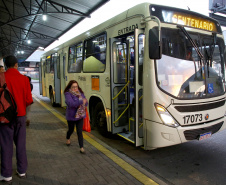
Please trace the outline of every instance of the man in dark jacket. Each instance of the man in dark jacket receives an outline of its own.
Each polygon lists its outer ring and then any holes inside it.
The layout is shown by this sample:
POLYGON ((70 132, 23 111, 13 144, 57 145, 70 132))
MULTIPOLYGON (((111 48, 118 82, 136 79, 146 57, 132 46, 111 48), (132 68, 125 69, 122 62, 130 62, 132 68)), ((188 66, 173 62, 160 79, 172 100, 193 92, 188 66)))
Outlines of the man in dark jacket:
POLYGON ((25 124, 26 119, 25 114, 26 116, 26 107, 33 103, 30 86, 29 79, 25 76, 19 73, 18 68, 18 62, 15 56, 9 56, 5 58, 5 63, 7 70, 5 73, 5 78, 7 86, 13 97, 17 105, 17 118, 8 124, 0 124, 0 134, 1 156, 1 172, 0 181, 12 181, 12 168, 13 146, 13 141, 15 142, 16 148, 17 170, 17 174, 21 177, 26 177, 27 164, 26 145, 26 122, 25 124))

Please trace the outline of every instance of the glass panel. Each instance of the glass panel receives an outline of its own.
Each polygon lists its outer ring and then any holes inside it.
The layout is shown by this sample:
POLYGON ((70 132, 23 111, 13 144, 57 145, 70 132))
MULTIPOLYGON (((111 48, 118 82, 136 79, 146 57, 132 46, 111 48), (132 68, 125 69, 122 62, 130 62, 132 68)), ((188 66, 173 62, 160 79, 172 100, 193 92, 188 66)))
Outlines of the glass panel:
POLYGON ((54 64, 57 60, 57 54, 52 54, 50 62, 50 73, 53 73, 54 71, 54 64))
POLYGON ((76 56, 76 48, 77 47, 73 46, 69 48, 69 52, 68 67, 68 71, 69 73, 73 72, 73 65, 75 65, 75 62, 76 58, 75 60, 76 56))
POLYGON ((143 89, 140 89, 138 93, 138 103, 139 101, 138 108, 138 137, 143 138, 143 108, 142 110, 143 106, 143 89))
POLYGON ((69 59, 68 72, 70 73, 74 72, 75 73, 80 73, 82 68, 82 62, 83 46, 81 42, 80 44, 78 44, 69 48, 69 59))
POLYGON ((127 46, 126 43, 116 42, 114 42, 113 45, 113 56, 114 74, 114 83, 127 83, 127 75, 128 71, 127 66, 127 49, 126 51, 127 46))
POLYGON ((143 66, 144 50, 144 46, 145 36, 144 34, 140 34, 138 38, 138 45, 139 43, 138 47, 139 57, 138 74, 138 79, 139 85, 143 85, 143 66))
POLYGON ((135 70, 134 65, 135 61, 134 46, 134 35, 131 35, 127 37, 127 44, 129 44, 129 55, 128 57, 130 58, 129 65, 129 73, 130 85, 129 83, 130 87, 130 105, 132 102, 133 97, 134 99, 134 94, 135 78, 135 70))
POLYGON ((50 73, 50 62, 51 58, 47 58, 49 59, 46 59, 46 73, 50 73))
POLYGON ((46 62, 43 62, 43 66, 41 67, 43 67, 44 77, 45 79, 46 67, 46 62))
MULTIPOLYGON (((115 122, 127 107, 128 103, 128 101, 127 94, 128 90, 127 86, 118 96, 118 94, 122 89, 124 87, 115 87, 114 90, 114 97, 117 96, 117 97, 114 101, 113 99, 114 107, 114 112, 113 119, 115 122)), ((118 121, 114 124, 116 127, 119 126, 123 126, 128 124, 128 114, 127 110, 118 121)))
POLYGON ((180 30, 176 29, 172 29, 162 28, 162 37, 163 55, 161 59, 156 61, 157 67, 157 79, 159 87, 165 91, 178 98, 184 99, 197 98, 203 98, 216 96, 224 94, 224 56, 223 58, 224 45, 222 39, 216 39, 216 44, 214 44, 214 40, 213 36, 209 36, 200 34, 189 33, 194 42, 199 46, 200 50, 204 56, 204 61, 200 60, 199 56, 190 42, 180 30))
POLYGON ((104 72, 106 64, 106 34, 104 34, 93 38, 86 41, 85 42, 85 53, 83 67, 83 71, 86 72, 104 72))
POLYGON ((225 80, 225 63, 225 59, 223 54, 224 52, 224 43, 222 39, 217 39, 216 44, 213 43, 213 37, 211 40, 211 37, 206 37, 208 38, 203 38, 202 43, 202 51, 204 55, 205 71, 206 82, 207 88, 207 95, 208 97, 213 96, 217 96, 223 94, 223 92, 225 92, 224 86, 225 80))
POLYGON ((60 57, 58 55, 57 60, 57 78, 60 79, 60 57))
POLYGON ((65 58, 67 57, 63 56, 63 77, 65 80, 65 58))

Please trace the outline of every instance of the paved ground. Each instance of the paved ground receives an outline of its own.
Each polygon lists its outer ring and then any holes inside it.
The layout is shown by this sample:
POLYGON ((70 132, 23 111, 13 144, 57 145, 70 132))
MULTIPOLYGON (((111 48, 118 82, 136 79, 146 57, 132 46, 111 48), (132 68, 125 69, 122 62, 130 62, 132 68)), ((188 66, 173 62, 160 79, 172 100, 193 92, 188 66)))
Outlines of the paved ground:
MULTIPOLYGON (((16 166, 15 153, 13 160, 13 169, 14 171, 12 185, 30 185, 34 184, 55 185, 67 185, 88 184, 86 185, 95 184, 101 185, 110 184, 143 184, 138 180, 129 172, 121 167, 108 157, 104 153, 88 142, 88 139, 84 141, 84 146, 86 150, 86 154, 80 154, 76 133, 73 134, 71 138, 72 144, 70 147, 66 146, 65 141, 66 141, 65 137, 67 129, 67 125, 61 120, 56 117, 35 100, 34 104, 32 105, 29 117, 31 121, 30 125, 27 129, 27 148, 28 164, 27 179, 21 179, 15 174, 16 166)), ((108 150, 121 159, 127 164, 132 166, 148 178, 150 177, 160 184, 166 184, 160 181, 136 163, 124 155, 120 153, 103 143, 90 134, 89 133, 84 137, 93 139, 99 143, 107 150, 108 150)), ((151 184, 151 182, 147 180, 144 184, 151 184)), ((6 183, 0 182, 1 185, 6 183)))

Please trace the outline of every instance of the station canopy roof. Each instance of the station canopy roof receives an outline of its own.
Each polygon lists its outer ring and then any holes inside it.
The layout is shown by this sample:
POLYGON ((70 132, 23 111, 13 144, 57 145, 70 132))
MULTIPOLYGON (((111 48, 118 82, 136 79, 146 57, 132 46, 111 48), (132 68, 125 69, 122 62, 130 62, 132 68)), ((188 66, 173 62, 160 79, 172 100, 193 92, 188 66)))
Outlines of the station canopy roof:
POLYGON ((226 17, 225 19, 226 13, 226 0, 209 0, 209 11, 210 9, 211 13, 209 13, 209 16, 219 21, 221 25, 222 26, 226 26, 226 17))
POLYGON ((8 55, 15 55, 19 61, 23 61, 27 59, 35 50, 45 48, 81 21, 86 18, 90 18, 90 14, 96 10, 110 0, 1 0, 0 3, 0 59, 8 55), (46 16, 48 20, 44 21, 44 16, 46 16))

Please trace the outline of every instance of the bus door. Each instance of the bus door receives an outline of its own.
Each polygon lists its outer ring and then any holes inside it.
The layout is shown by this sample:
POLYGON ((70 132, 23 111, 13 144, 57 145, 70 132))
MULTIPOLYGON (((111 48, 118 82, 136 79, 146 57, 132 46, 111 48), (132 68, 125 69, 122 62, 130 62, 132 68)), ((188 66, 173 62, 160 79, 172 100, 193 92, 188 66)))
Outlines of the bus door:
POLYGON ((42 62, 41 66, 42 64, 41 68, 42 66, 42 80, 41 78, 42 82, 42 95, 46 97, 47 96, 46 87, 46 60, 43 62, 42 62))
POLYGON ((122 39, 117 38, 112 38, 110 39, 111 49, 111 102, 112 108, 111 110, 112 118, 111 122, 112 126, 112 133, 117 133, 124 134, 128 132, 129 126, 129 107, 130 103, 129 94, 129 73, 128 68, 129 70, 128 51, 128 44, 126 41, 122 41, 122 39))
POLYGON ((59 55, 58 57, 56 53, 54 57, 53 56, 54 64, 54 84, 55 98, 55 102, 56 104, 60 104, 61 100, 60 102, 60 62, 59 55))
POLYGON ((135 127, 134 125, 135 131, 135 144, 136 146, 140 146, 143 145, 143 64, 144 48, 145 38, 144 31, 139 29, 135 29, 134 38, 135 43, 134 47, 135 59, 134 65, 135 69, 134 90, 134 105, 133 106, 135 110, 134 109, 135 116, 132 115, 132 119, 133 118, 135 122, 135 127))
POLYGON ((64 90, 66 86, 65 72, 66 54, 61 54, 60 57, 60 76, 61 92, 61 105, 62 107, 66 106, 65 101, 64 90))
POLYGON ((40 62, 39 71, 39 85, 40 95, 43 95, 43 91, 42 82, 43 82, 42 75, 42 62, 40 62))

